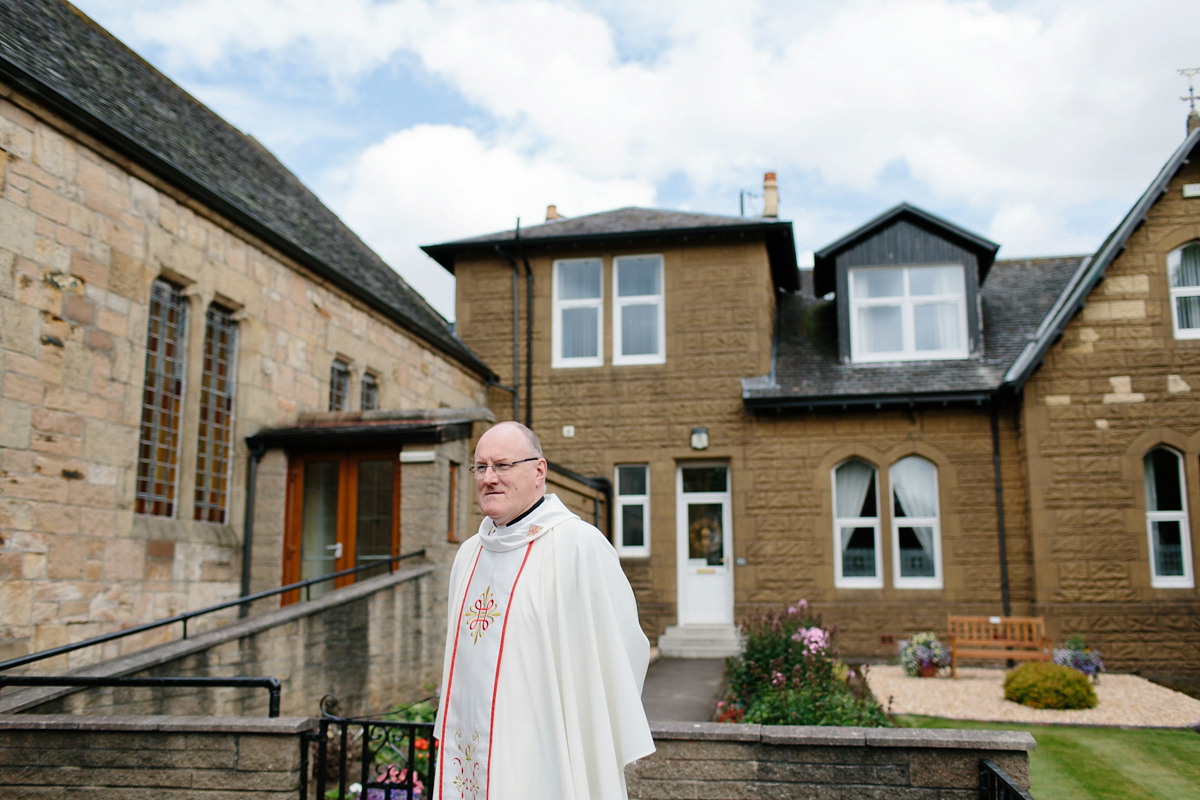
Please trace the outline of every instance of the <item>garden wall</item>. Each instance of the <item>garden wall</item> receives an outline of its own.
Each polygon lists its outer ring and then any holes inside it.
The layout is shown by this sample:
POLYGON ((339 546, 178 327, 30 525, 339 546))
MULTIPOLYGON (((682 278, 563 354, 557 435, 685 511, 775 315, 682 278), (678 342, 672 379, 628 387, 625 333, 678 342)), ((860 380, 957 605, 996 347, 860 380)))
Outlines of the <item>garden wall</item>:
POLYGON ((0 784, 5 798, 134 798, 169 797, 173 800, 189 800, 297 798, 300 784, 301 733, 317 727, 311 718, 149 717, 55 715, 0 715, 0 784))
MULTIPOLYGON (((434 582, 442 580, 432 564, 407 562, 394 573, 369 579, 306 602, 297 603, 186 639, 182 639, 78 670, 67 674, 121 676, 272 676, 282 683, 281 714, 303 716, 319 714, 318 701, 327 693, 338 697, 340 714, 359 714, 391 709, 400 703, 424 698, 439 679, 444 639, 444 599, 434 582)), ((267 716, 268 694, 264 689, 106 688, 73 691, 65 689, 5 689, 0 696, 0 720, 5 712, 54 713, 267 716)))
POLYGON ((846 727, 766 726, 747 724, 660 722, 651 724, 658 751, 626 768, 630 800, 676 800, 687 798, 754 800, 758 798, 819 798, 823 800, 848 800, 868 797, 907 800, 975 800, 979 795, 979 760, 990 759, 1026 790, 1029 786, 1028 752, 1037 747, 1032 735, 1022 732, 960 730, 888 729, 846 727))

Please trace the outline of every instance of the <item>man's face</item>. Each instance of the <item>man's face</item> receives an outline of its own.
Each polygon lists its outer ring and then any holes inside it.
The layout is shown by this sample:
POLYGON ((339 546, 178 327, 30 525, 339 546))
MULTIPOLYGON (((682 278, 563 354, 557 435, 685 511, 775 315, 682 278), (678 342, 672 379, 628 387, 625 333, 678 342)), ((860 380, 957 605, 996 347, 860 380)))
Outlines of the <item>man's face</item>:
MULTIPOLYGON (((501 475, 490 469, 475 476, 477 499, 483 513, 499 526, 505 525, 535 503, 544 493, 544 482, 547 466, 544 458, 516 464, 501 475)), ((497 462, 517 462, 537 455, 518 429, 501 426, 490 430, 481 437, 475 452, 474 464, 493 464, 497 462)))

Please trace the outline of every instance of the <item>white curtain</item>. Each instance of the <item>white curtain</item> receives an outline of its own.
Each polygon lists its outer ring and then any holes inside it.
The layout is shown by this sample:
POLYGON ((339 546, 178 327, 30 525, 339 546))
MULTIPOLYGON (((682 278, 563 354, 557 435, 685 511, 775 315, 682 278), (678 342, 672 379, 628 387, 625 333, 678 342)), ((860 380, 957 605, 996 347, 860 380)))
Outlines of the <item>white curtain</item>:
MULTIPOLYGON (((936 468, 929 462, 917 456, 911 456, 894 463, 890 469, 891 486, 904 511, 904 517, 921 518, 936 518, 938 513, 936 482, 936 468)), ((932 558, 933 554, 932 527, 914 526, 913 530, 923 550, 932 558)))
POLYGON ((1171 287, 1193 287, 1200 286, 1200 245, 1190 245, 1185 247, 1180 255, 1180 262, 1178 266, 1171 270, 1171 287))
POLYGON ((1148 511, 1159 511, 1157 493, 1157 483, 1155 475, 1154 454, 1153 451, 1144 457, 1144 483, 1146 499, 1146 507, 1148 511))
POLYGON ((915 350, 922 351, 956 350, 962 348, 959 312, 959 305, 950 303, 914 304, 913 311, 915 350))
MULTIPOLYGON (((855 459, 845 463, 836 470, 836 513, 839 518, 860 517, 868 491, 875 473, 874 468, 859 460, 855 459)), ((842 526, 840 535, 842 551, 846 549, 854 531, 854 527, 842 526)))

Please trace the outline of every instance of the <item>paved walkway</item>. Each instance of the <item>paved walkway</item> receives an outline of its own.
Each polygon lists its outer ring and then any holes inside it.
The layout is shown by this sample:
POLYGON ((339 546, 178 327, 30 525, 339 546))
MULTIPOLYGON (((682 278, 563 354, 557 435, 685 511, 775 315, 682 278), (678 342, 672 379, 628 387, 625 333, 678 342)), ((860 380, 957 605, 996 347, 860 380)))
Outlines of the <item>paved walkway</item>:
POLYGON ((660 658, 649 666, 643 690, 642 698, 648 719, 652 721, 710 721, 723 685, 725 665, 725 659, 696 659, 660 658))

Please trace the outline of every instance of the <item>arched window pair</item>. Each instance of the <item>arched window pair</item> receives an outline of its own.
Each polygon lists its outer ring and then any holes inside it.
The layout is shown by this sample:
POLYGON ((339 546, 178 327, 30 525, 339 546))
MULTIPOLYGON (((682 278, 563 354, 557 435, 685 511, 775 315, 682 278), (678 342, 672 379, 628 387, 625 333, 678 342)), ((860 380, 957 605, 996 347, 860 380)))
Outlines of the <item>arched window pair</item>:
MULTIPOLYGON (((941 588, 943 580, 941 567, 940 522, 937 467, 920 456, 908 456, 892 464, 888 471, 893 586, 897 588, 941 588)), ((834 491, 835 585, 841 588, 880 588, 884 587, 882 549, 882 517, 878 493, 877 468, 860 459, 852 458, 833 468, 834 491)))
POLYGON ((1145 500, 1151 583, 1154 588, 1192 588, 1194 584, 1191 566, 1190 535, 1184 462, 1181 453, 1167 447, 1159 446, 1149 451, 1143 458, 1145 500))

